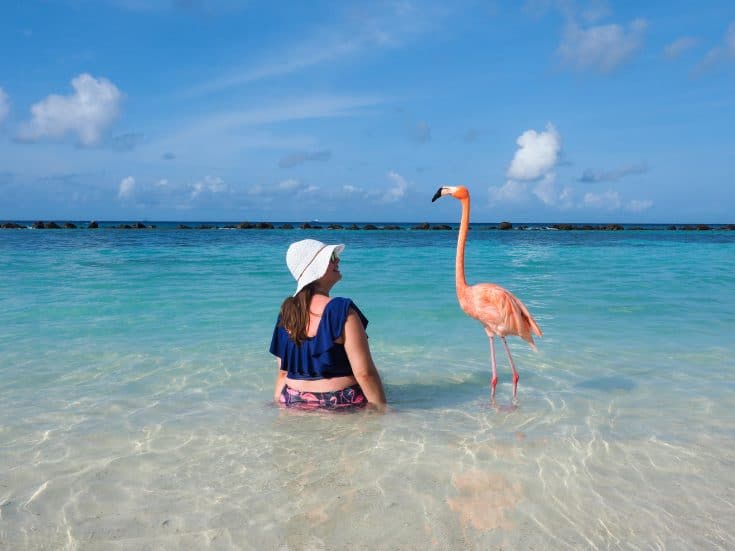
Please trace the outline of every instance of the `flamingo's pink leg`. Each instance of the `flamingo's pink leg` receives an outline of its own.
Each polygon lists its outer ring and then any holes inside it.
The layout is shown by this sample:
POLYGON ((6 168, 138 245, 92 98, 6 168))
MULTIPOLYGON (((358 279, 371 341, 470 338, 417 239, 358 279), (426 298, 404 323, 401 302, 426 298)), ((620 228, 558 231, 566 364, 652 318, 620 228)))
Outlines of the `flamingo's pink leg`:
POLYGON ((488 334, 490 342, 491 355, 492 377, 490 382, 491 384, 491 396, 495 397, 495 391, 498 380, 497 374, 496 361, 495 351, 494 344, 494 335, 488 334))
POLYGON ((502 342, 505 348, 513 374, 513 396, 515 399, 517 392, 517 386, 519 379, 519 375, 517 371, 508 346, 505 337, 501 337, 502 342))

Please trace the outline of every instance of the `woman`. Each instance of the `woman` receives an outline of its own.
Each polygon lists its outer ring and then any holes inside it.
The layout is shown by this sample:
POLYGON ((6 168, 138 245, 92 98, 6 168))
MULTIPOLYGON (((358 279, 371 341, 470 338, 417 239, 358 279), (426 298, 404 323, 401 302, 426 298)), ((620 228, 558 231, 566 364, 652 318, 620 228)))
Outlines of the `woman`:
POLYGON ((286 257, 288 267, 297 283, 295 294, 283 301, 269 351, 278 358, 278 372, 275 385, 274 400, 288 407, 337 409, 373 405, 381 409, 387 403, 380 376, 372 359, 365 331, 368 321, 351 299, 329 296, 330 290, 341 278, 338 255, 343 251, 345 245, 327 245, 317 240, 307 239, 290 244, 286 257))

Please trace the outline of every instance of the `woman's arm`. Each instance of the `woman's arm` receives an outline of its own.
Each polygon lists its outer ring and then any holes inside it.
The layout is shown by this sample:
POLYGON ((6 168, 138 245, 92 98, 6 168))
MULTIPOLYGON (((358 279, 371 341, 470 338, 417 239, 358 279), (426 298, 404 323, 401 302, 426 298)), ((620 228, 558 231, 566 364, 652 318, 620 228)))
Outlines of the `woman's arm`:
POLYGON ((277 357, 277 367, 278 369, 275 383, 274 396, 274 401, 279 402, 279 398, 283 389, 285 385, 286 375, 287 375, 286 371, 281 370, 281 359, 277 357))
POLYGON ((380 376, 371 356, 366 334, 363 326, 356 312, 350 309, 345 326, 345 341, 344 346, 355 377, 366 396, 370 404, 381 406, 386 405, 386 397, 380 376))

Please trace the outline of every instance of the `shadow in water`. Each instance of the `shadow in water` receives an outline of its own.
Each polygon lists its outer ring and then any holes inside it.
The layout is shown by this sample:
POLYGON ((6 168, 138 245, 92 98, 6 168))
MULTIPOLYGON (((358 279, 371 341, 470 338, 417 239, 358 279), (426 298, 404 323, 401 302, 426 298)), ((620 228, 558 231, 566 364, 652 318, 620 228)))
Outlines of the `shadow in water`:
MULTIPOLYGON (((480 372, 474 374, 469 374, 466 379, 460 381, 449 379, 437 379, 412 383, 391 384, 386 382, 385 388, 388 401, 391 407, 399 410, 414 409, 442 409, 458 407, 473 402, 479 401, 499 411, 508 412, 517 409, 517 400, 512 398, 511 385, 499 384, 496 390, 495 400, 492 399, 488 376, 480 372)), ((522 393, 522 388, 519 384, 519 393, 522 393)))

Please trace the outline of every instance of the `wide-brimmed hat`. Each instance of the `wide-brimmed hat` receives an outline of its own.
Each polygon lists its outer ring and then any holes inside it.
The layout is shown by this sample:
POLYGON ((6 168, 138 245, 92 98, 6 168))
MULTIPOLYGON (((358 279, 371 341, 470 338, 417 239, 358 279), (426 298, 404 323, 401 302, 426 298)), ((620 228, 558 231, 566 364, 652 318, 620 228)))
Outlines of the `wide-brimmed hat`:
POLYGON ((294 296, 307 285, 321 278, 326 272, 333 252, 338 255, 344 250, 344 244, 328 245, 314 239, 306 239, 291 244, 288 249, 286 257, 287 266, 298 284, 294 296))

